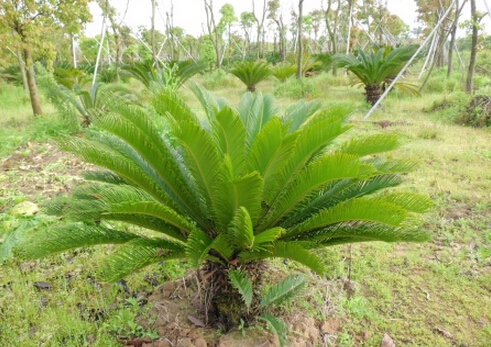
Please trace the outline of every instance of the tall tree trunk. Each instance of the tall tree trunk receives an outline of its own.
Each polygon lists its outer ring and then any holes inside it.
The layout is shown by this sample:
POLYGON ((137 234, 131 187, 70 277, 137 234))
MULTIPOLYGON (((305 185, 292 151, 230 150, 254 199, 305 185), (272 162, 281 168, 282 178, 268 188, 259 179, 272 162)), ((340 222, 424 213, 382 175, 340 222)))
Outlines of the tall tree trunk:
POLYGON ((18 48, 17 51, 17 57, 21 74, 22 79, 23 87, 26 93, 29 93, 29 89, 26 71, 26 67, 25 62, 22 56, 22 52, 20 48, 18 48))
POLYGON ((216 56, 216 65, 217 69, 221 69, 221 53, 220 38, 219 31, 216 24, 214 17, 213 8, 213 0, 204 0, 206 16, 207 18, 207 28, 215 50, 216 56))
MULTIPOLYGON (((329 37, 329 41, 331 42, 331 54, 335 55, 338 51, 338 40, 337 36, 339 13, 341 5, 341 0, 338 1, 338 7, 334 15, 334 22, 330 23, 329 15, 332 9, 332 4, 333 0, 328 0, 328 6, 325 13, 325 22, 329 37)), ((337 75, 337 65, 333 64, 332 72, 334 76, 337 75)))
POLYGON ((155 16, 156 0, 151 0, 152 9, 151 20, 151 43, 152 55, 154 62, 155 65, 158 71, 160 67, 157 55, 157 50, 155 36, 155 16))
POLYGON ((256 58, 259 60, 260 56, 264 57, 264 47, 262 42, 261 41, 261 35, 264 25, 264 23, 266 15, 267 8, 266 4, 266 0, 263 1, 263 12, 262 14, 261 21, 256 17, 255 12, 255 2, 256 1, 252 0, 253 13, 256 20, 257 25, 256 40, 256 58))
MULTIPOLYGON (((348 20, 348 30, 347 35, 346 50, 346 54, 349 54, 350 50, 351 32, 353 16, 353 0, 349 0, 348 20)), ((316 36, 317 38, 317 33, 316 36)))
POLYGON ((35 78, 35 72, 31 52, 29 48, 25 47, 23 50, 24 52, 24 56, 27 67, 26 73, 27 75, 27 79, 30 97, 31 104, 34 116, 40 115, 44 114, 43 113, 40 100, 35 78))
POLYGON ((298 61, 296 77, 299 79, 302 77, 303 53, 302 32, 302 28, 303 8, 303 4, 304 0, 299 0, 299 4, 298 29, 298 61))
POLYGON ((447 79, 451 75, 453 68, 453 57, 454 53, 455 43, 459 13, 459 1, 457 0, 456 4, 455 19, 450 33, 451 37, 449 45, 448 54, 447 75, 447 79))
POLYGON ((478 23, 479 21, 476 9, 476 5, 475 0, 470 0, 471 6, 471 12, 472 32, 471 49, 471 53, 468 71, 466 83, 466 92, 472 95, 473 89, 473 80, 476 62, 477 55, 478 33, 478 23))

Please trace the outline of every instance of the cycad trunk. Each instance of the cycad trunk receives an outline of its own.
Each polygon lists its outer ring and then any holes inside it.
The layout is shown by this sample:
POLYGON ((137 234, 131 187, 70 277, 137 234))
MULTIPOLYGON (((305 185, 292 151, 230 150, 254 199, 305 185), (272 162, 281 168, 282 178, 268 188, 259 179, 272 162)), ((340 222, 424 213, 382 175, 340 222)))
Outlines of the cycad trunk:
POLYGON ((378 100, 381 96, 382 94, 382 90, 380 85, 378 84, 375 84, 371 85, 366 85, 365 88, 365 96, 367 101, 373 106, 378 100))
POLYGON ((202 270, 202 276, 201 283, 204 293, 203 302, 209 324, 210 323, 217 326, 224 331, 228 331, 238 326, 243 322, 247 324, 253 320, 258 311, 259 300, 254 288, 260 288, 262 283, 263 274, 266 269, 265 263, 261 261, 235 266, 229 264, 225 265, 210 262, 206 264, 202 270), (250 309, 247 308, 240 293, 231 285, 229 277, 229 271, 238 270, 242 271, 251 278, 253 285, 253 300, 250 309))

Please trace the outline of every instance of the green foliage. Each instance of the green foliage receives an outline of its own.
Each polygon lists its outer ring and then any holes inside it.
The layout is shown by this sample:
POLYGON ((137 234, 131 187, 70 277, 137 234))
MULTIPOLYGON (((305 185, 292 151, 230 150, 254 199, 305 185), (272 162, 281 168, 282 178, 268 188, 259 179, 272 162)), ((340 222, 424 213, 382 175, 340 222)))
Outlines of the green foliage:
POLYGON ((127 75, 136 79, 143 83, 146 88, 153 94, 157 94, 164 89, 176 90, 182 86, 188 79, 195 75, 204 71, 205 67, 204 63, 196 63, 192 61, 172 62, 165 64, 159 68, 155 67, 153 61, 145 61, 123 67, 123 70, 127 75))
POLYGON ((308 79, 290 79, 283 83, 277 86, 274 91, 274 95, 278 97, 285 97, 293 99, 300 99, 304 98, 311 99, 318 96, 319 92, 314 84, 308 79))
POLYGON ((273 76, 283 83, 284 82, 289 78, 295 74, 296 70, 296 66, 288 63, 281 63, 276 65, 275 65, 271 68, 273 76))
MULTIPOLYGON (((74 90, 75 86, 84 87, 91 82, 91 77, 87 75, 86 71, 81 68, 74 68, 70 63, 64 62, 57 65, 52 73, 57 84, 62 85, 70 90, 74 90)), ((45 74, 46 72, 42 73, 45 74)))
MULTIPOLYGON (((257 318, 262 321, 266 322, 267 326, 274 334, 277 338, 281 346, 285 345, 287 341, 287 328, 282 320, 272 315, 264 312, 273 307, 273 305, 279 305, 295 296, 304 286, 305 279, 304 276, 299 276, 295 277, 289 277, 280 283, 272 286, 262 298, 258 311, 262 312, 257 318)), ((249 276, 240 271, 235 270, 229 273, 229 277, 232 285, 240 294, 248 310, 250 309, 253 298, 253 291, 252 282, 249 276)), ((239 330, 243 324, 243 320, 240 325, 239 330)))
POLYGON ((229 273, 230 281, 233 287, 238 290, 248 310, 252 304, 253 294, 252 281, 247 275, 239 271, 235 270, 229 273))
MULTIPOLYGON (((325 63, 321 60, 323 59, 318 59, 312 55, 307 52, 304 52, 302 58, 302 66, 301 68, 302 76, 306 76, 321 68, 324 64, 325 63)), ((294 65, 295 67, 298 66, 298 55, 293 53, 288 55, 287 60, 290 64, 294 65)))
MULTIPOLYGON (((413 194, 367 196, 391 185, 398 173, 407 171, 412 166, 372 159, 367 156, 393 149, 396 144, 393 137, 359 138, 337 149, 331 148, 335 138, 348 129, 342 122, 346 115, 342 109, 316 111, 313 107, 304 110, 304 120, 291 127, 291 115, 279 118, 269 96, 246 94, 237 111, 223 105, 209 110, 205 124, 171 92, 160 93, 154 103, 155 111, 169 121, 168 135, 177 141, 166 140, 144 109, 126 104, 116 97, 105 100, 108 110, 93 121, 102 132, 88 132, 84 138, 66 138, 62 143, 63 148, 80 155, 88 162, 104 167, 116 175, 89 175, 94 182, 83 185, 62 205, 61 212, 66 218, 75 222, 124 221, 162 233, 164 239, 135 234, 128 239, 128 232, 101 226, 91 226, 83 237, 83 225, 51 229, 35 244, 27 245, 25 250, 33 256, 81 246, 85 237, 91 244, 121 241, 124 245, 108 259, 131 272, 135 270, 133 260, 142 266, 167 259, 202 254, 193 263, 198 266, 205 260, 224 262, 237 258, 245 262, 271 257, 289 257, 322 272, 317 259, 308 249, 334 244, 373 240, 395 241, 400 240, 415 241, 427 239, 426 233, 418 230, 413 222, 415 215, 429 208, 429 199, 413 194), (67 233, 77 227, 80 241, 72 240, 67 233), (221 251, 220 255, 211 257, 211 249, 221 251), (219 236, 229 240, 224 248, 219 236), (413 206, 420 204, 424 208, 415 210, 413 206), (285 230, 269 231, 279 226, 285 230), (100 239, 94 235, 106 235, 100 239), (121 262, 122 258, 133 261, 121 262)), ((298 112, 303 106, 289 109, 289 113, 298 112)), ((118 275, 125 275, 122 268, 118 275)))
POLYGON ((230 72, 241 80, 246 86, 248 91, 254 92, 257 84, 271 76, 272 74, 270 63, 263 61, 243 61, 236 64, 230 72))
POLYGON ((281 347, 287 345, 288 341, 287 336, 287 328, 282 320, 269 314, 263 314, 258 317, 258 319, 259 319, 266 322, 268 329, 275 335, 278 340, 281 347))
MULTIPOLYGON (((383 88, 393 80, 415 53, 418 47, 417 45, 412 45, 408 46, 402 46, 397 48, 387 47, 374 47, 368 52, 361 50, 357 51, 357 55, 338 54, 333 57, 334 62, 340 67, 345 68, 356 76, 365 87, 367 101, 373 104, 379 99, 383 88)), ((397 86, 402 91, 408 93, 415 93, 416 87, 402 83, 397 86)))
POLYGON ((262 308, 270 307, 273 305, 278 305, 290 299, 299 293, 303 288, 305 284, 305 280, 304 276, 298 276, 296 277, 289 277, 283 281, 277 284, 273 285, 263 297, 260 304, 262 308))
POLYGON ((477 127, 491 127, 491 100, 488 96, 484 95, 477 95, 471 99, 467 106, 461 110, 459 116, 455 120, 456 123, 468 126, 477 127))
POLYGON ((20 68, 18 64, 12 64, 2 69, 1 73, 0 74, 0 79, 6 82, 13 84, 17 86, 21 86, 22 84, 22 80, 20 68))
POLYGON ((462 77, 458 74, 453 74, 448 78, 446 69, 442 69, 433 72, 429 78, 423 89, 424 92, 429 93, 451 93, 459 91, 462 91, 462 81, 459 79, 462 77))
POLYGON ((239 82, 232 76, 223 70, 221 69, 217 69, 212 72, 204 74, 201 78, 200 82, 205 88, 209 90, 213 90, 221 88, 225 88, 236 87, 241 83, 239 82))

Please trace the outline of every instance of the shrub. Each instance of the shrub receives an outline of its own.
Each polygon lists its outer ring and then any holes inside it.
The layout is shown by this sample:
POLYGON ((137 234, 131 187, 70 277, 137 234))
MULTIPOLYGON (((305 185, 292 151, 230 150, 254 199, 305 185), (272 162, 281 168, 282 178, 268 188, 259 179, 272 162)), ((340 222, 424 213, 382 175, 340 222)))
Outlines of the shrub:
POLYGON ((254 92, 258 83, 265 80, 272 75, 272 72, 270 63, 263 61, 243 61, 236 64, 230 73, 234 75, 242 81, 246 86, 248 91, 254 92))
POLYGON ((310 81, 306 79, 289 79, 284 83, 277 86, 274 91, 274 95, 278 97, 285 97, 295 99, 300 99, 305 98, 312 99, 318 95, 317 89, 314 84, 310 81))
POLYGON ((273 76, 283 83, 289 78, 295 74, 296 70, 296 66, 288 63, 281 63, 276 65, 271 68, 273 76))
POLYGON ((462 90, 462 83, 458 74, 454 74, 450 76, 450 78, 447 77, 446 70, 439 70, 441 71, 436 71, 431 75, 423 89, 424 92, 435 93, 450 93, 460 91, 462 90))
POLYGON ((106 169, 85 173, 86 182, 78 187, 71 196, 53 204, 50 211, 62 215, 62 225, 41 230, 19 246, 28 257, 37 257, 74 248, 104 244, 119 244, 102 265, 104 279, 115 280, 151 264, 182 258, 200 271, 201 287, 209 317, 228 328, 238 326, 242 320, 249 323, 257 316, 278 327, 280 321, 266 313, 272 304, 289 298, 301 286, 302 278, 292 278, 273 286, 262 298, 258 298, 267 259, 276 257, 294 260, 320 274, 326 270, 323 260, 315 253, 315 249, 353 242, 378 241, 425 241, 429 236, 421 227, 419 214, 430 209, 431 201, 427 196, 385 190, 402 182, 401 175, 415 167, 411 160, 385 160, 380 154, 398 147, 397 136, 388 133, 354 138, 341 144, 338 137, 351 127, 345 125, 347 111, 343 108, 321 109, 319 103, 302 101, 292 106, 280 117, 272 96, 246 92, 236 110, 218 100, 198 85, 194 90, 207 114, 202 120, 172 92, 165 90, 156 97, 150 110, 126 104, 116 97, 107 99, 108 111, 95 120, 95 127, 82 137, 67 137, 61 143, 62 148, 79 155, 86 161, 106 169), (154 119, 156 114, 166 120, 167 127, 163 130, 154 119))
POLYGON ((201 83, 206 89, 213 90, 221 88, 234 88, 238 86, 239 82, 233 77, 222 69, 217 69, 210 73, 203 74, 201 79, 201 83))
POLYGON ((477 95, 472 98, 466 108, 462 110, 459 116, 455 120, 456 123, 468 126, 477 127, 491 127, 491 97, 484 95, 477 95))

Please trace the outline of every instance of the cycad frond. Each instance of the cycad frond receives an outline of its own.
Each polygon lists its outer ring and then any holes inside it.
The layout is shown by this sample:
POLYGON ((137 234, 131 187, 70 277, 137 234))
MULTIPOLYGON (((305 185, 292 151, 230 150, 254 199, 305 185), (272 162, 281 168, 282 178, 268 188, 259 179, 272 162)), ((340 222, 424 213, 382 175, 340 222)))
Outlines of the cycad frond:
POLYGON ((226 100, 221 98, 217 98, 211 93, 199 84, 194 84, 191 89, 200 102, 206 114, 209 119, 213 118, 221 109, 223 107, 227 106, 226 100))
POLYGON ((317 101, 310 101, 300 100, 300 101, 288 107, 283 118, 284 124, 290 124, 289 132, 293 132, 299 129, 300 126, 304 125, 311 116, 321 109, 321 104, 317 101))
POLYGON ((237 176, 242 175, 245 164, 245 146, 246 132, 244 124, 237 112, 228 107, 224 107, 220 112, 218 112, 211 122, 214 140, 217 144, 220 151, 223 156, 228 156, 232 164, 232 176, 237 176))
POLYGON ((252 302, 253 297, 253 293, 252 282, 249 276, 242 272, 237 270, 229 272, 229 278, 231 283, 234 288, 238 290, 247 308, 250 309, 252 302))
POLYGON ((254 233, 252 221, 250 216, 246 208, 240 206, 237 210, 233 218, 228 232, 230 243, 234 244, 235 248, 241 251, 246 250, 250 250, 254 243, 254 233))
POLYGON ((273 100, 272 96, 268 95, 264 96, 260 93, 253 94, 249 93, 243 94, 243 96, 237 110, 244 124, 247 133, 246 140, 246 152, 250 149, 255 138, 264 126, 269 122, 272 117, 278 113, 273 100))
POLYGON ((174 243, 164 239, 148 238, 137 238, 126 243, 119 247, 112 253, 104 259, 103 270, 101 273, 103 279, 107 281, 114 281, 134 272, 142 268, 155 263, 173 259, 181 259, 186 256, 184 246, 180 244, 174 243))
POLYGON ((42 232, 36 232, 35 236, 35 242, 30 242, 29 247, 23 247, 23 250, 29 258, 40 258, 47 255, 64 251, 75 248, 105 244, 121 244, 139 238, 137 235, 127 232, 101 226, 90 226, 78 223, 76 224, 70 224, 62 226, 48 228, 42 232))
POLYGON ((281 282, 270 287, 267 293, 263 297, 260 304, 263 309, 265 309, 274 305, 279 305, 284 302, 290 299, 294 296, 298 294, 303 288, 305 284, 305 276, 300 275, 296 277, 289 277, 281 282))
POLYGON ((346 179, 353 179, 359 176, 360 163, 358 157, 345 154, 335 154, 319 158, 301 170, 292 182, 286 186, 284 194, 275 201, 271 206, 270 210, 272 211, 270 215, 265 217, 265 221, 263 221, 263 225, 276 225, 283 217, 296 210, 302 202, 316 196, 329 183, 346 179))
POLYGON ((258 319, 265 321, 269 330, 275 335, 278 340, 280 347, 286 346, 288 342, 287 333, 287 328, 284 322, 280 319, 270 314, 261 314, 258 319))
POLYGON ((399 206, 380 199, 372 199, 363 197, 342 202, 332 207, 323 210, 294 227, 288 230, 285 236, 291 238, 309 230, 319 229, 327 226, 339 223, 357 221, 361 221, 377 223, 396 228, 405 220, 408 214, 406 210, 399 206))
POLYGON ((194 267, 199 267, 207 257, 209 252, 212 247, 213 239, 209 237, 206 233, 198 229, 194 229, 190 234, 186 246, 186 256, 190 265, 194 267))
POLYGON ((399 137, 395 134, 386 133, 382 134, 378 134, 372 135, 365 137, 352 139, 344 144, 341 148, 341 151, 351 154, 356 155, 361 157, 369 155, 376 154, 393 150, 397 148, 399 144, 399 137))

